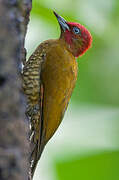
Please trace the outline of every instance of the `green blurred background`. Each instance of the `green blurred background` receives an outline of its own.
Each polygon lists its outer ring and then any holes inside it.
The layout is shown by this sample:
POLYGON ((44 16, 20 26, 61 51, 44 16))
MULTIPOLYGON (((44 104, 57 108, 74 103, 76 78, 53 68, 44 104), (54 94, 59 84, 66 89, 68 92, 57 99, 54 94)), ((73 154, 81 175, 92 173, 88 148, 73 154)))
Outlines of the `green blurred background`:
POLYGON ((102 0, 62 0, 58 1, 54 0, 33 0, 33 5, 26 41, 26 46, 29 57, 42 40, 59 37, 60 31, 59 26, 55 17, 52 12, 52 9, 69 21, 79 22, 87 27, 90 31, 93 37, 93 44, 91 49, 84 55, 78 59, 79 63, 79 67, 78 80, 67 111, 59 129, 47 145, 43 153, 34 177, 34 180, 88 180, 119 180, 119 0, 110 0, 106 1, 102 0))

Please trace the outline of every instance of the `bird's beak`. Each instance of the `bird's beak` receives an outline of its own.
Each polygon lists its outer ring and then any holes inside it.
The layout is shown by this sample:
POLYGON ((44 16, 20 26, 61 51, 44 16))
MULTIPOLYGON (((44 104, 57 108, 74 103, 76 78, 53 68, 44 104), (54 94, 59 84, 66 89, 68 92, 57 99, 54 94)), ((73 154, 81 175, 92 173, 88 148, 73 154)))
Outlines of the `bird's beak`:
POLYGON ((65 32, 66 30, 70 30, 70 29, 67 23, 64 18, 63 18, 60 16, 54 11, 54 13, 60 25, 61 29, 65 32))

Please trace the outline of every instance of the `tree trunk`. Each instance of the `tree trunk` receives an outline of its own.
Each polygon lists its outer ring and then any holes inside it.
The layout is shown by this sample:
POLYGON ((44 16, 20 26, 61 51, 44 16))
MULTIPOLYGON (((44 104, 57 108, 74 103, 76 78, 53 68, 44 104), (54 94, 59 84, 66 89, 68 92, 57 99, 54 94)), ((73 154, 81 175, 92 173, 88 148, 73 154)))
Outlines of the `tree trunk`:
POLYGON ((28 180, 29 163, 28 158, 29 151, 28 132, 28 123, 25 116, 25 101, 24 96, 21 92, 21 79, 20 75, 21 63, 22 59, 25 59, 24 39, 25 37, 27 26, 29 19, 29 15, 31 8, 31 0, 0 0, 0 180, 28 180))

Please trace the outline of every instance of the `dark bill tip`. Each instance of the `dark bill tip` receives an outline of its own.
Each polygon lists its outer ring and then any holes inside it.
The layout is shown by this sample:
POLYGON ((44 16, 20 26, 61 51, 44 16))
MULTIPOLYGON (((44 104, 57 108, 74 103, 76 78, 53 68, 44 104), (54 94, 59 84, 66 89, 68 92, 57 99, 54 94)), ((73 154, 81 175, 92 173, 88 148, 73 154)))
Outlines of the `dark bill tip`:
POLYGON ((57 19, 59 15, 54 11, 53 12, 56 17, 57 19))

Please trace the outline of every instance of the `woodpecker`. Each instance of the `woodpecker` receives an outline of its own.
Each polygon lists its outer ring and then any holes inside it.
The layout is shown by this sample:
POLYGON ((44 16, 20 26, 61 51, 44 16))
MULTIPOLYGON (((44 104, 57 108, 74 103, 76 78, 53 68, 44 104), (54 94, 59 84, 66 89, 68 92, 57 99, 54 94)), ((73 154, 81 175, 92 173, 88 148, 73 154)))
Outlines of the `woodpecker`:
POLYGON ((72 22, 68 22, 63 18, 54 12, 60 26, 61 31, 60 38, 47 40, 43 42, 39 45, 35 51, 26 62, 24 66, 22 75, 23 79, 23 90, 27 98, 27 111, 26 113, 30 121, 30 126, 31 136, 30 134, 31 148, 32 150, 30 158, 31 168, 31 178, 33 176, 37 163, 46 144, 56 131, 62 120, 65 112, 67 108, 69 101, 77 79, 77 63, 76 58, 82 55, 91 47, 92 39, 90 32, 81 24, 72 22))

